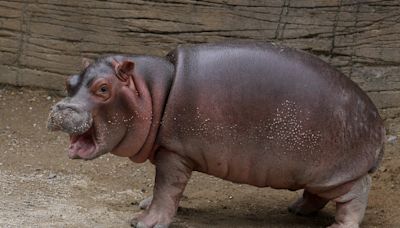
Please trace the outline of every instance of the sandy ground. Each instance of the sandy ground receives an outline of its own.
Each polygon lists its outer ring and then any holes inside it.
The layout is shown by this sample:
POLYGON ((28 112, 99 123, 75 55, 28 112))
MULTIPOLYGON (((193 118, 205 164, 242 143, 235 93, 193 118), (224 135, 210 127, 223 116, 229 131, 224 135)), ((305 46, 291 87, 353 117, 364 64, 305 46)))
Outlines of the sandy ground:
MULTIPOLYGON (((0 92, 0 227, 129 227, 129 222, 135 213, 139 212, 138 202, 145 197, 151 195, 154 173, 154 168, 150 163, 135 164, 124 158, 108 155, 93 161, 72 160, 68 159, 65 151, 68 144, 67 136, 60 133, 51 133, 46 130, 45 124, 50 106, 61 98, 48 91, 23 89, 1 86, 0 92)), ((287 212, 287 206, 299 196, 301 192, 293 192, 235 184, 195 172, 188 186, 173 227, 323 227, 333 222, 334 207, 331 203, 316 216, 307 218, 295 216, 287 212)), ((373 184, 368 207, 362 227, 400 227, 400 161, 399 144, 387 145, 384 162, 373 178, 373 184)))

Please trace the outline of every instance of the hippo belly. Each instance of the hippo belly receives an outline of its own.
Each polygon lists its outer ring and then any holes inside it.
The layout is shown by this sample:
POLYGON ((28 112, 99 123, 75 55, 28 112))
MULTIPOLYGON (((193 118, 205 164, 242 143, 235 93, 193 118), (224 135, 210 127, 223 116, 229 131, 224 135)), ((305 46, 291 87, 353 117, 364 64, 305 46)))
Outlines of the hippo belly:
POLYGON ((272 45, 260 44, 243 45, 219 44, 194 46, 182 46, 170 53, 168 57, 175 65, 175 77, 165 109, 159 134, 159 144, 166 148, 194 161, 196 170, 236 182, 254 185, 293 189, 306 188, 327 188, 336 186, 361 177, 374 168, 379 160, 384 132, 382 122, 375 107, 365 93, 353 82, 321 60, 305 53, 272 45))

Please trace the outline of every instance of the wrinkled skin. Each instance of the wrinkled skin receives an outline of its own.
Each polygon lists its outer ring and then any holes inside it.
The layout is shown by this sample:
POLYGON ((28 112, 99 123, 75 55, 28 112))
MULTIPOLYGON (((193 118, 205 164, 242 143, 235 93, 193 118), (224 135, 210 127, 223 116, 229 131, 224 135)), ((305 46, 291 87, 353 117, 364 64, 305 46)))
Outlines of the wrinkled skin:
MULTIPOLYGON (((153 115, 153 105, 160 105, 150 100, 150 95, 163 100, 159 93, 163 91, 158 84, 170 79, 166 77, 153 84, 153 90, 160 89, 152 94, 144 79, 139 76, 134 78, 133 73, 134 63, 123 56, 106 58, 90 65, 85 65, 81 75, 75 75, 67 79, 66 84, 68 96, 53 107, 49 115, 48 126, 49 130, 61 130, 70 134, 71 144, 69 148, 69 157, 90 160, 109 152, 120 156, 131 157, 133 161, 142 162, 147 160, 153 151, 154 139, 154 132, 159 124, 151 119, 160 115, 153 115), (122 75, 117 78, 116 74, 122 75)), ((166 65, 161 74, 172 70, 170 66, 166 65)), ((148 59, 138 58, 138 62, 146 63, 148 59)), ((156 71, 155 78, 161 73, 156 71)), ((156 58, 152 62, 161 61, 156 58)), ((160 110, 156 106, 155 111, 160 110)))
POLYGON ((368 174, 376 170, 382 157, 385 131, 377 110, 365 93, 354 83, 333 68, 313 56, 287 48, 257 43, 223 43, 192 46, 181 46, 169 53, 165 59, 147 56, 113 56, 99 59, 94 63, 85 65, 81 74, 67 80, 68 97, 56 104, 50 113, 48 127, 52 130, 61 130, 71 135, 70 158, 93 159, 107 152, 126 157, 137 163, 149 160, 157 167, 153 197, 143 201, 139 206, 145 211, 131 221, 134 227, 168 227, 174 216, 184 189, 193 171, 198 171, 238 183, 292 190, 304 189, 303 196, 289 207, 289 211, 301 215, 313 214, 324 207, 329 201, 335 202, 337 209, 334 223, 329 227, 359 227, 366 209, 371 180, 368 174))

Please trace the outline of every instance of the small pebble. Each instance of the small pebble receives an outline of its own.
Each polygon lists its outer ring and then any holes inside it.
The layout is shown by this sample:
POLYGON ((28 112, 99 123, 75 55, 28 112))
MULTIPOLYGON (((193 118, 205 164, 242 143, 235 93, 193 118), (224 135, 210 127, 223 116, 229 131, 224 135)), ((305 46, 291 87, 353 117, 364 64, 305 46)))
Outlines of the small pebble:
POLYGON ((394 135, 388 135, 387 138, 387 142, 393 144, 395 144, 397 140, 398 137, 394 135))
POLYGON ((387 170, 387 168, 383 166, 382 165, 379 169, 379 171, 384 172, 388 171, 387 170))
POLYGON ((48 177, 48 179, 53 179, 57 177, 57 175, 56 174, 50 173, 48 177))

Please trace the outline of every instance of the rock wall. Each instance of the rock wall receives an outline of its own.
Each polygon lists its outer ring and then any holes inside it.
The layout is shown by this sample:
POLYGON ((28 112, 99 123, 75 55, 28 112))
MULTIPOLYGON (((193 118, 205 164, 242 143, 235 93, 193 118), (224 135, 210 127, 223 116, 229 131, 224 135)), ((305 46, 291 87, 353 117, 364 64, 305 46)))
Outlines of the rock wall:
POLYGON ((386 119, 396 119, 400 117, 400 0, 223 0, 206 0, 202 1, 190 0, 111 0, 107 1, 93 0, 88 1, 72 0, 28 0, 14 1, 0 0, 0 83, 6 83, 22 86, 35 86, 58 90, 62 90, 65 76, 78 71, 82 57, 94 58, 102 54, 113 53, 125 53, 163 55, 180 43, 197 43, 236 39, 271 41, 311 52, 319 56, 337 67, 366 90, 377 105, 386 119))

